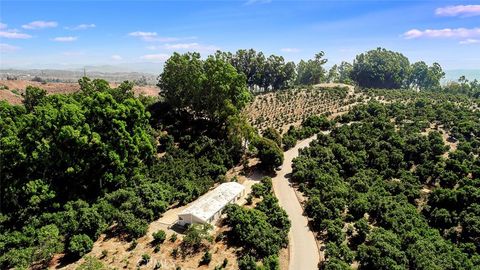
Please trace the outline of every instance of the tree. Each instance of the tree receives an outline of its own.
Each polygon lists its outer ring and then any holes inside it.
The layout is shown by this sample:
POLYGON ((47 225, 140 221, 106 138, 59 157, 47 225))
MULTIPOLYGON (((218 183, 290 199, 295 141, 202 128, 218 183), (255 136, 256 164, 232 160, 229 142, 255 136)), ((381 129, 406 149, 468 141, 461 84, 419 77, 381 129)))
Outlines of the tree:
POLYGON ((353 82, 351 78, 351 73, 353 69, 353 68, 352 64, 348 62, 342 61, 340 65, 338 67, 338 81, 339 83, 352 84, 353 82))
POLYGON ((160 95, 164 97, 167 103, 176 109, 192 112, 199 117, 206 117, 212 120, 220 123, 232 115, 236 115, 251 99, 250 93, 246 86, 246 80, 243 74, 239 74, 233 66, 223 60, 210 56, 205 60, 201 60, 199 53, 189 53, 181 55, 176 53, 166 61, 163 73, 159 77, 158 85, 161 89, 160 95))
POLYGON ((421 61, 412 64, 411 68, 411 72, 409 80, 409 84, 411 87, 415 87, 421 90, 436 88, 440 88, 440 80, 444 77, 445 73, 443 71, 441 67, 438 63, 434 63, 430 68, 425 62, 421 61))
POLYGON ((265 138, 259 138, 255 144, 255 145, 258 150, 258 156, 260 160, 263 167, 268 170, 273 171, 277 167, 283 164, 283 152, 277 144, 273 141, 269 139, 265 138))
POLYGON ((211 242, 212 240, 212 236, 210 235, 210 231, 213 227, 209 224, 191 224, 188 228, 185 233, 185 236, 183 240, 185 245, 194 249, 194 250, 198 250, 198 248, 202 245, 203 241, 206 241, 211 242))
POLYGON ((93 241, 88 236, 83 234, 78 234, 80 235, 74 235, 71 239, 69 243, 68 249, 70 253, 78 257, 81 257, 90 251, 93 247, 93 241))
POLYGON ((274 141, 280 148, 282 144, 282 137, 280 133, 278 131, 271 127, 269 127, 264 131, 263 132, 263 137, 274 141))
POLYGON ((352 78, 360 87, 373 88, 381 88, 392 89, 404 87, 409 77, 410 71, 410 64, 408 59, 400 53, 391 51, 382 48, 378 48, 356 56, 351 74, 352 78))
POLYGON ((40 228, 37 233, 36 239, 37 245, 35 250, 31 259, 34 261, 39 261, 48 262, 52 258, 54 254, 62 251, 63 247, 59 230, 55 225, 51 224, 52 225, 47 225, 40 228))
POLYGON ((338 82, 339 78, 338 64, 337 66, 336 64, 332 66, 328 72, 327 78, 327 82, 338 82))
POLYGON ((156 244, 160 244, 164 242, 166 238, 166 234, 165 231, 161 230, 158 230, 158 231, 152 234, 152 235, 154 239, 153 243, 154 242, 156 244))
POLYGON ((382 228, 374 229, 368 237, 366 242, 358 247, 358 261, 359 259, 361 269, 377 269, 381 270, 394 269, 407 269, 407 259, 406 254, 402 251, 401 242, 395 234, 382 228))
POLYGON ((325 70, 323 65, 327 63, 327 59, 323 59, 324 55, 323 51, 315 54, 315 58, 311 59, 306 62, 303 60, 300 61, 297 67, 297 78, 296 83, 302 85, 310 85, 317 84, 325 80, 325 70))
POLYGON ((269 216, 260 210, 243 208, 240 206, 232 204, 227 206, 225 210, 227 217, 225 221, 228 226, 232 228, 232 241, 241 244, 244 250, 250 255, 260 258, 266 257, 272 255, 277 255, 280 249, 288 244, 288 227, 284 229, 276 227, 269 222, 269 216))
POLYGON ((339 259, 333 258, 323 262, 320 268, 322 270, 348 270, 352 269, 349 264, 346 263, 339 259))
POLYGON ((45 90, 40 88, 31 86, 27 86, 26 89, 23 102, 27 111, 32 111, 35 106, 39 105, 42 100, 46 97, 47 93, 45 90))
POLYGON ((238 264, 240 270, 256 270, 257 268, 257 266, 256 261, 254 257, 249 255, 244 255, 246 256, 243 256, 239 259, 238 264))

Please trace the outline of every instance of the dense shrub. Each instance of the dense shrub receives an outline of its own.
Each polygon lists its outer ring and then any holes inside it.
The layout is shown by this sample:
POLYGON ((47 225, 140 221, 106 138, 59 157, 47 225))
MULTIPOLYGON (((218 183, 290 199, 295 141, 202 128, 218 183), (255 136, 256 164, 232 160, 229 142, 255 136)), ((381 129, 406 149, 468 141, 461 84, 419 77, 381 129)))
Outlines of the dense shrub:
POLYGON ((258 156, 264 169, 272 171, 277 167, 283 164, 283 152, 277 144, 273 141, 269 139, 265 138, 259 138, 255 144, 255 145, 258 150, 258 156))
POLYGON ((93 247, 93 241, 87 235, 81 234, 79 235, 74 235, 70 240, 68 248, 68 251, 76 256, 81 257, 90 251, 93 247))

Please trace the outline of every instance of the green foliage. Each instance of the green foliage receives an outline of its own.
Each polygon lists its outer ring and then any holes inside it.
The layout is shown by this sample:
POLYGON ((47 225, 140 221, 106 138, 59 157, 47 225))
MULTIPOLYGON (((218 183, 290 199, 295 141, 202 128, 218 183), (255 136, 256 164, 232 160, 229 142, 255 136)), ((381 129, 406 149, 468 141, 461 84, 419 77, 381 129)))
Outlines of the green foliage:
POLYGON ((86 260, 75 269, 78 270, 108 270, 109 268, 105 266, 102 262, 94 257, 90 256, 86 256, 85 259, 86 260))
POLYGON ((255 143, 255 145, 258 150, 258 157, 260 160, 263 168, 267 170, 273 171, 277 167, 283 164, 283 152, 277 144, 273 141, 269 139, 263 137, 258 139, 255 143))
POLYGON ((407 265, 408 261, 406 255, 402 250, 401 246, 401 242, 395 234, 389 231, 380 228, 374 230, 369 235, 365 244, 360 245, 358 249, 358 258, 361 262, 360 269, 381 269, 385 270, 390 269, 407 269, 407 265))
POLYGON ((142 254, 141 261, 140 260, 139 265, 146 265, 150 262, 151 258, 152 257, 148 254, 142 254))
POLYGON ((160 244, 164 242, 166 238, 166 234, 165 231, 161 230, 158 231, 152 234, 153 238, 154 238, 153 242, 156 244, 160 244))
POLYGON ((400 53, 391 51, 382 48, 378 48, 356 56, 351 73, 352 79, 361 87, 395 89, 404 87, 410 73, 410 64, 408 59, 400 53))
MULTIPOLYGON (((0 148, 2 179, 0 202, 0 268, 27 267, 34 261, 38 263, 47 262, 54 253, 65 252, 64 247, 80 255, 88 250, 89 240, 94 241, 103 232, 111 228, 117 233, 130 239, 142 236, 147 232, 148 223, 156 219, 174 202, 182 204, 193 200, 208 190, 234 164, 239 160, 241 145, 229 138, 226 129, 210 128, 218 125, 204 119, 192 119, 168 109, 160 117, 155 110, 161 103, 148 103, 149 110, 156 115, 153 119, 141 101, 133 96, 132 83, 125 82, 116 88, 111 88, 107 81, 82 78, 79 82, 82 91, 68 95, 43 95, 44 91, 30 88, 25 106, 13 106, 0 101, 0 148), (156 159, 154 135, 164 134, 163 130, 154 132, 152 126, 164 128, 168 135, 164 158, 156 159), (37 233, 45 230, 49 225, 50 238, 40 237, 37 233)), ((137 241, 132 241, 133 249, 137 241)), ((238 128, 243 129, 239 121, 238 128)))
POLYGON ((265 91, 269 89, 275 90, 287 88, 293 85, 296 76, 295 65, 293 62, 286 62, 282 56, 270 55, 267 59, 261 51, 257 53, 254 49, 244 50, 242 49, 233 54, 229 52, 223 52, 217 51, 215 55, 216 58, 229 63, 240 73, 245 75, 247 85, 252 90, 256 85, 265 91))
POLYGON ((317 84, 326 80, 325 76, 325 70, 323 66, 328 61, 324 58, 323 60, 324 54, 323 50, 315 55, 315 58, 310 60, 306 61, 301 60, 297 67, 297 78, 296 83, 302 85, 310 85, 317 84))
POLYGON ((257 183, 252 186, 252 194, 256 197, 264 197, 268 195, 273 191, 273 188, 272 179, 269 177, 266 176, 261 179, 260 183, 257 183))
POLYGON ((450 82, 441 89, 441 91, 445 93, 465 95, 475 98, 480 98, 480 82, 477 80, 470 81, 465 78, 465 76, 461 76, 456 82, 450 82))
POLYGON ((352 269, 350 266, 350 265, 339 259, 333 258, 332 258, 322 263, 322 264, 320 268, 322 270, 348 270, 352 269))
MULTIPOLYGON (((359 264, 359 269, 472 269, 478 255, 478 244, 480 227, 478 201, 480 197, 478 186, 476 150, 471 145, 479 145, 480 127, 477 123, 480 113, 465 105, 472 101, 457 96, 427 93, 402 92, 394 90, 374 91, 390 99, 399 99, 404 101, 385 105, 374 102, 357 106, 339 119, 340 125, 332 128, 330 134, 322 134, 294 160, 292 177, 308 197, 304 212, 311 218, 312 227, 326 238, 326 262, 321 265, 321 269, 345 269, 355 259, 359 264), (457 150, 445 155, 447 148, 442 137, 445 132, 458 138, 457 150), (353 221, 353 227, 347 227, 353 221), (427 188, 433 191, 426 193, 427 188)), ((299 129, 290 129, 294 135, 299 129)))
POLYGON ((306 118, 302 123, 302 128, 309 128, 322 130, 326 130, 330 129, 333 125, 333 123, 327 119, 328 118, 323 115, 317 116, 318 115, 314 115, 306 118))
POLYGON ((270 270, 280 270, 280 264, 278 256, 274 255, 272 255, 267 257, 262 260, 262 264, 263 266, 259 269, 270 270))
POLYGON ((188 228, 185 233, 185 237, 183 238, 183 242, 186 247, 191 248, 195 250, 197 250, 200 248, 204 241, 210 242, 214 241, 210 233, 211 229, 212 229, 212 225, 208 224, 191 224, 188 228))
POLYGON ((93 247, 93 242, 90 238, 90 237, 84 234, 80 234, 78 235, 74 235, 70 240, 68 248, 68 251, 72 254, 78 257, 82 257, 82 256, 90 251, 93 247))
POLYGON ((230 116, 238 113, 251 99, 250 94, 246 86, 244 75, 237 72, 234 67, 224 61, 211 56, 205 60, 201 60, 199 53, 189 53, 181 55, 175 52, 166 62, 163 72, 159 78, 158 86, 162 89, 161 94, 170 105, 177 109, 184 110, 189 110, 198 116, 203 116, 215 121, 225 121, 230 116))
POLYGON ((436 89, 440 88, 440 80, 444 77, 445 73, 443 71, 441 67, 438 63, 433 63, 430 68, 425 62, 421 61, 414 63, 411 67, 411 71, 409 79, 409 87, 415 87, 421 90, 432 89, 436 89))
MULTIPOLYGON (((237 205, 229 205, 225 210, 227 217, 225 223, 232 228, 231 233, 233 241, 242 246, 247 254, 243 256, 245 267, 251 267, 252 265, 249 261, 250 255, 259 258, 277 255, 280 249, 288 244, 288 232, 290 228, 290 222, 286 213, 278 204, 278 200, 272 195, 267 195, 257 206, 255 209, 249 209, 243 208, 237 205)), ((252 259, 255 264, 256 260, 252 259)))
POLYGON ((170 236, 170 239, 169 237, 170 242, 175 242, 177 239, 177 235, 178 234, 174 233, 170 236))
POLYGON ((244 255, 246 256, 242 256, 238 261, 239 270, 255 270, 257 269, 257 265, 256 261, 254 257, 249 255, 244 255))
POLYGON ((282 137, 280 133, 276 130, 270 127, 269 127, 264 131, 263 132, 263 137, 269 139, 273 141, 280 147, 282 146, 282 137))
POLYGON ((285 134, 283 137, 283 149, 284 151, 288 150, 292 148, 296 145, 297 141, 296 137, 292 135, 288 134, 285 134))
POLYGON ((47 92, 43 89, 36 87, 31 86, 27 86, 26 89, 23 102, 25 107, 28 111, 32 111, 35 106, 39 105, 46 96, 47 92))

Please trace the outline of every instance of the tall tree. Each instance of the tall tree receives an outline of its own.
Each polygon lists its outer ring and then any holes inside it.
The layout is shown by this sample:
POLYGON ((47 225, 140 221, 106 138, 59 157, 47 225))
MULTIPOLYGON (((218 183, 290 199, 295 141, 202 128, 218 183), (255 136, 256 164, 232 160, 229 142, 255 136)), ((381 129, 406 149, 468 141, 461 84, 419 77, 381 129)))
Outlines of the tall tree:
POLYGON ((205 60, 201 60, 199 53, 188 53, 181 55, 175 52, 172 57, 168 59, 165 65, 163 73, 160 75, 158 85, 161 89, 161 94, 170 105, 174 108, 191 112, 195 115, 201 117, 206 117, 213 121, 221 122, 230 116, 236 114, 250 101, 251 97, 246 85, 245 75, 238 73, 236 69, 230 64, 219 57, 211 56, 205 60))
POLYGON ((400 53, 387 50, 383 48, 378 48, 356 56, 356 58, 353 64, 352 74, 352 79, 361 87, 392 89, 406 87, 410 72, 410 64, 408 58, 400 53))
POLYGON ((433 63, 433 65, 429 67, 425 62, 422 61, 412 64, 411 69, 411 73, 409 79, 409 86, 417 88, 421 90, 436 88, 440 87, 440 80, 444 77, 445 73, 443 71, 441 67, 438 63, 433 63))
POLYGON ((316 54, 315 53, 315 58, 307 61, 306 62, 302 60, 299 63, 297 69, 297 78, 296 83, 302 85, 310 85, 317 84, 325 80, 325 70, 323 66, 328 60, 323 58, 325 53, 322 51, 316 54))

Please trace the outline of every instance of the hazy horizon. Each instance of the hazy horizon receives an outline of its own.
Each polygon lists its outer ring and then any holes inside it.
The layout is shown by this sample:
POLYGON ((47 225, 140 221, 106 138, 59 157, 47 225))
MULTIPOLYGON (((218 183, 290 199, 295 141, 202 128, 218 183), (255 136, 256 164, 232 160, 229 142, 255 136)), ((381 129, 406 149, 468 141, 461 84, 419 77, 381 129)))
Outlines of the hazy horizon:
POLYGON ((253 48, 266 54, 283 55, 288 62, 312 58, 318 51, 324 51, 329 65, 337 64, 343 61, 352 61, 357 54, 379 47, 401 52, 412 61, 439 62, 445 70, 470 69, 480 69, 480 10, 480 1, 304 1, 300 2, 265 0, 229 1, 165 1, 161 2, 145 1, 88 1, 88 5, 78 1, 2 1, 2 11, 0 17, 0 68, 47 68, 66 69, 85 66, 117 65, 137 65, 139 69, 149 69, 140 66, 153 66, 161 64, 174 52, 198 51, 205 56, 218 50, 229 51, 253 48))

